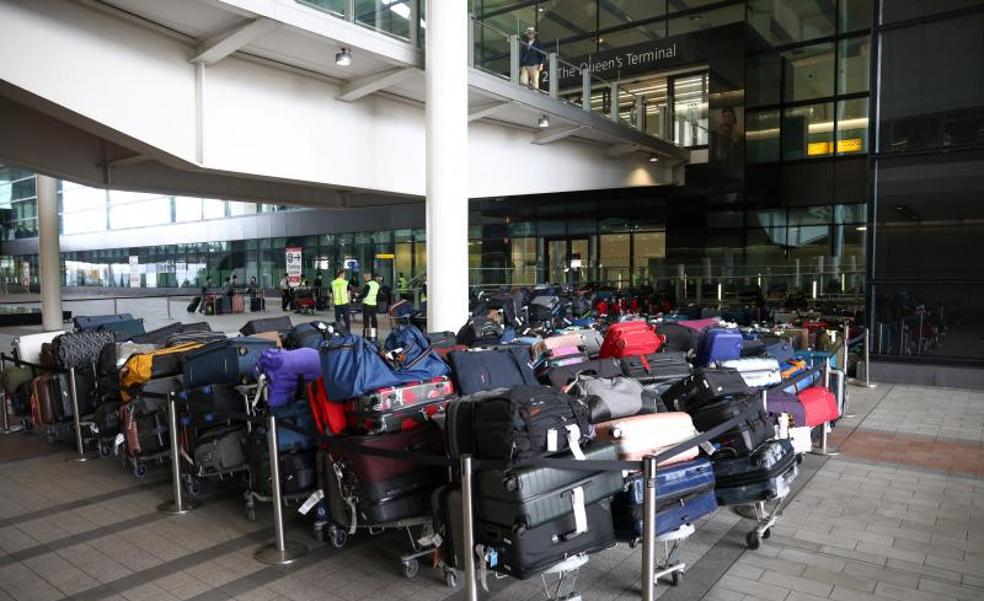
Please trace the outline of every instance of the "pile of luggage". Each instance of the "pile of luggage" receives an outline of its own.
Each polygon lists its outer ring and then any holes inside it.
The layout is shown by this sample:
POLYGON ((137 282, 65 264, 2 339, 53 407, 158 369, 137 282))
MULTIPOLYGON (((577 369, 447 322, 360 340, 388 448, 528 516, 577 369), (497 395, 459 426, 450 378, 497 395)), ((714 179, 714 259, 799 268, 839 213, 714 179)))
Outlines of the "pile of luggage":
MULTIPOLYGON (((65 386, 60 369, 73 367, 89 435, 106 455, 120 454, 138 477, 146 474, 148 462, 170 457, 169 394, 176 399, 183 476, 190 493, 199 494, 206 482, 247 475, 247 516, 255 519, 255 502, 271 500, 268 416, 276 417, 277 453, 285 498, 314 508, 314 532, 339 546, 360 529, 408 528, 413 548, 400 558, 407 576, 416 574, 421 556, 436 552, 447 581, 453 585, 462 558, 460 457, 470 455, 474 459, 473 497, 477 558, 483 569, 523 579, 622 542, 635 544, 643 532, 643 458, 657 455, 657 535, 688 536, 696 522, 722 505, 756 505, 783 500, 797 474, 797 456, 811 447, 810 429, 839 418, 838 400, 823 386, 816 367, 832 353, 794 347, 802 342, 785 328, 733 327, 716 318, 651 320, 634 314, 631 302, 595 292, 587 304, 546 291, 526 300, 519 294, 485 299, 459 331, 425 333, 409 323, 398 323, 381 346, 318 321, 293 325, 287 317, 251 321, 235 336, 211 332, 207 324, 175 324, 150 332, 128 319, 90 320, 42 345, 39 354, 54 362, 54 373, 30 378, 30 405, 39 427, 65 423, 64 405, 41 400, 62 398, 65 386), (619 306, 617 320, 598 311, 596 301, 619 306), (714 434, 701 446, 692 441, 703 432, 714 434)), ((747 542, 757 547, 760 533, 747 542)))

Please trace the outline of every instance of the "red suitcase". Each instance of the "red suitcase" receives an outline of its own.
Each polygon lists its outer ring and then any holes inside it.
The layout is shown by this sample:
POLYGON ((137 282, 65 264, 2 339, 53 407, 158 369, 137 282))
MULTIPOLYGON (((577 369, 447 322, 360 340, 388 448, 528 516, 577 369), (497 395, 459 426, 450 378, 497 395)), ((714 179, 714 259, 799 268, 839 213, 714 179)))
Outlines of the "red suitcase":
POLYGON ((652 326, 644 321, 632 321, 614 324, 607 330, 598 358, 606 358, 613 357, 618 358, 656 353, 661 349, 666 340, 664 336, 657 334, 652 326))
POLYGON ((420 426, 428 421, 436 414, 443 410, 449 400, 456 396, 453 385, 448 377, 437 377, 432 380, 393 387, 382 388, 349 402, 346 408, 346 423, 350 432, 365 434, 378 434, 411 430, 420 426))
POLYGON ((836 396, 829 389, 819 386, 813 386, 798 393, 798 397, 804 408, 805 418, 805 423, 796 425, 816 426, 836 419, 840 417, 836 396))

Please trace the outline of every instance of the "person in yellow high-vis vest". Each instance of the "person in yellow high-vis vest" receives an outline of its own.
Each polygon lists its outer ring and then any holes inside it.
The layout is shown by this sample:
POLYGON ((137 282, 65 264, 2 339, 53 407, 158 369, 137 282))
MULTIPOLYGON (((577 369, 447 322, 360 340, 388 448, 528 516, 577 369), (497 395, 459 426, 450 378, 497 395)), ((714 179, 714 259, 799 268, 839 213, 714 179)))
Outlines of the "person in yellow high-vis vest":
POLYGON ((377 316, 378 294, 380 287, 379 282, 375 280, 371 273, 365 273, 364 278, 365 282, 360 292, 362 300, 363 306, 362 312, 363 316, 363 336, 371 340, 375 340, 378 326, 377 316))
POLYGON ((335 279, 331 283, 332 301, 334 305, 335 317, 336 325, 340 326, 344 325, 345 333, 349 332, 350 328, 349 301, 348 287, 349 283, 346 277, 346 269, 337 270, 335 279))

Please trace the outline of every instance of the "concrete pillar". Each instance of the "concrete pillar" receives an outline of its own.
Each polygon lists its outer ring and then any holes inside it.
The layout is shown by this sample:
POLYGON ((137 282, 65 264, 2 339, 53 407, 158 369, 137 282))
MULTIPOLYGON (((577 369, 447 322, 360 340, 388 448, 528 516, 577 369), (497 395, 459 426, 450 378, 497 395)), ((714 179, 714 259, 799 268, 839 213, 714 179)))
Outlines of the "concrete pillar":
POLYGON ((468 77, 466 61, 469 23, 468 2, 429 2, 427 18, 425 87, 426 107, 426 200, 428 328, 432 331, 457 330, 468 318, 468 185, 468 77))
POLYGON ((38 174, 36 179, 39 259, 42 320, 43 329, 47 331, 62 329, 62 296, 60 270, 60 251, 57 188, 56 179, 38 174))

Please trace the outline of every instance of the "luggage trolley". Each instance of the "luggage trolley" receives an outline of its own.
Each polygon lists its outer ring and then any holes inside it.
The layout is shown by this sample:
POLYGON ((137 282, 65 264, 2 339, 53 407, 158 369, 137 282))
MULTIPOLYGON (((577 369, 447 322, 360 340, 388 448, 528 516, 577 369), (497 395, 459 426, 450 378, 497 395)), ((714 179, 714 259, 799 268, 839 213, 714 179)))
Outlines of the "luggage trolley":
MULTIPOLYGON (((411 544, 411 551, 400 555, 400 561, 404 577, 411 579, 417 576, 420 566, 419 558, 434 554, 439 545, 434 544, 433 529, 433 521, 431 516, 409 518, 389 523, 361 526, 357 524, 354 528, 367 530, 370 535, 374 536, 389 530, 399 529, 405 532, 411 544), (419 536, 415 538, 413 528, 420 528, 419 536)), ((353 528, 347 529, 331 521, 327 520, 321 523, 321 534, 317 537, 320 542, 326 539, 336 548, 344 547, 353 528)), ((442 565, 442 571, 445 581, 449 587, 453 588, 457 586, 457 570, 442 565)))
MULTIPOLYGON (((239 475, 248 483, 248 464, 246 463, 226 471, 208 474, 200 474, 194 473, 194 459, 189 453, 194 451, 186 448, 188 442, 186 438, 180 450, 181 457, 192 469, 182 474, 186 492, 194 498, 201 494, 203 481, 223 481, 239 475)), ((253 416, 250 393, 255 391, 257 384, 235 386, 234 389, 242 395, 244 408, 247 415, 253 416)), ((208 413, 205 416, 205 424, 211 426, 217 426, 224 422, 228 425, 232 425, 232 420, 216 414, 208 413)), ((184 424, 186 433, 191 429, 200 427, 204 424, 190 421, 184 424)), ((251 424, 248 420, 245 425, 247 436, 251 430, 251 424)))

